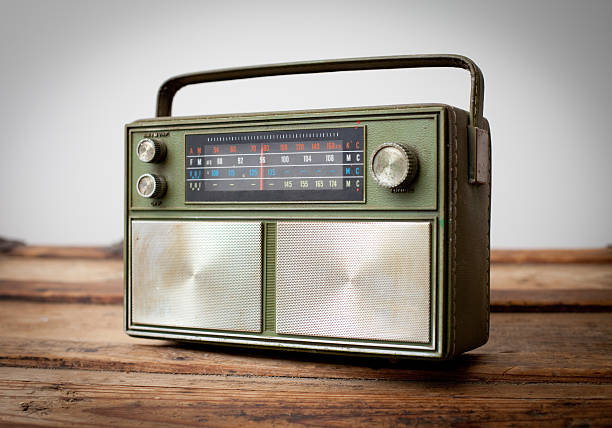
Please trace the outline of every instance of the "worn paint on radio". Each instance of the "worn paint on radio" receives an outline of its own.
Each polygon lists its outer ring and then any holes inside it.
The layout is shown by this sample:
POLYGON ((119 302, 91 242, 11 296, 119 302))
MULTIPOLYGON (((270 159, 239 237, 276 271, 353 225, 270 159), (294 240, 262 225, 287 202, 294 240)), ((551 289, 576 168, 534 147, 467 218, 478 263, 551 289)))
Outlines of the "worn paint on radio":
MULTIPOLYGON (((407 106, 183 118, 161 118, 136 122, 126 127, 126 243, 126 328, 130 335, 248 346, 356 354, 442 358, 482 342, 482 331, 457 330, 458 316, 463 316, 461 323, 473 319, 479 322, 483 309, 474 308, 457 314, 456 305, 471 304, 470 295, 478 299, 486 283, 462 283, 458 290, 454 275, 465 275, 467 265, 463 262, 455 266, 448 257, 463 257, 469 253, 463 251, 457 256, 454 238, 472 229, 485 230, 480 219, 471 221, 461 214, 469 204, 452 210, 450 202, 468 176, 467 167, 460 162, 467 148, 467 113, 445 106, 407 106), (418 154, 420 166, 414 185, 405 193, 393 193, 376 185, 370 175, 369 164, 365 173, 365 203, 232 203, 186 204, 184 192, 185 175, 185 134, 196 132, 228 132, 354 126, 358 125, 366 129, 367 163, 377 146, 386 142, 399 142, 412 146, 418 154), (420 278, 419 290, 428 290, 413 302, 421 314, 419 327, 412 321, 402 329, 401 322, 392 323, 387 335, 378 327, 374 311, 361 318, 367 325, 343 336, 327 329, 290 329, 282 314, 282 305, 291 299, 283 299, 281 288, 301 281, 298 274, 290 280, 285 241, 279 234, 284 225, 302 223, 312 225, 321 222, 332 224, 409 224, 426 225, 428 232, 419 234, 421 242, 413 256, 419 255, 425 276, 420 278), (140 248, 133 246, 133 223, 219 224, 219 232, 230 225, 257 224, 261 228, 257 239, 247 233, 244 237, 234 235, 234 245, 218 250, 228 256, 223 268, 240 271, 257 265, 255 257, 261 262, 257 271, 259 298, 245 298, 244 303, 258 315, 258 327, 254 321, 245 328, 242 321, 200 324, 194 319, 186 322, 152 317, 145 323, 139 308, 142 295, 132 293, 130 282, 140 275, 139 266, 150 266, 150 258, 137 259, 140 248), (139 197, 134 190, 134 182, 141 174, 150 172, 166 176, 169 190, 161 200, 153 201, 139 197), (134 148, 140 138, 156 134, 168 147, 166 161, 156 164, 145 164, 136 158, 134 148), (244 244, 260 242, 245 253, 244 244), (427 318, 427 329, 421 329, 423 318, 427 318)), ((393 260, 403 258, 390 252, 380 256, 378 273, 406 279, 409 275, 393 260)), ((398 300, 385 306, 390 319, 406 319, 407 303, 400 292, 398 300)), ((488 246, 478 241, 480 233, 460 239, 468 246, 474 244, 474 257, 483 258, 488 246)), ((222 288, 230 301, 238 281, 230 280, 222 288)), ((190 254, 203 250, 197 242, 189 241, 193 252, 184 247, 180 251, 190 254)), ((479 201, 487 196, 484 187, 473 191, 479 201)), ((377 290, 364 291, 363 298, 375 298, 377 290)), ((312 284, 314 296, 324 284, 312 284)), ((189 307, 190 299, 183 293, 184 307, 189 307)), ((296 243, 296 251, 309 251, 308 246, 301 247, 296 243)), ((296 292, 295 300, 309 297, 296 292)), ((345 246, 351 248, 360 244, 352 241, 345 246)), ((321 235, 320 244, 325 245, 326 236, 321 235)))

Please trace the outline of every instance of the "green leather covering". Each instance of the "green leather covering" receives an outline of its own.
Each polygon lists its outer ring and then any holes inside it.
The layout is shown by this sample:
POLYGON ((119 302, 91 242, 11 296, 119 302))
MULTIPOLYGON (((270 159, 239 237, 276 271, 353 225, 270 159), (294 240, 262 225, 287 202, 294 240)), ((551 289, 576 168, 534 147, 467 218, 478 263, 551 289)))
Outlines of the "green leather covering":
POLYGON ((159 118, 134 122, 126 127, 126 200, 125 223, 126 331, 132 336, 211 342, 232 345, 368 355, 444 359, 486 343, 488 335, 489 300, 489 252, 490 176, 487 184, 471 184, 469 179, 470 153, 467 112, 444 105, 413 105, 365 108, 182 118, 159 118), (274 329, 275 233, 277 220, 424 220, 432 223, 432 239, 431 342, 426 346, 358 339, 358 346, 345 344, 348 340, 312 338, 308 346, 276 334, 274 329), (312 203, 184 204, 184 134, 191 132, 233 131, 352 126, 365 126, 367 161, 378 144, 391 141, 408 143, 417 150, 421 164, 418 178, 408 193, 393 193, 376 185, 368 167, 365 179, 366 203, 312 203), (245 336, 198 330, 136 325, 131 321, 131 221, 144 219, 193 220, 261 220, 264 224, 262 332, 245 336), (144 172, 159 173, 168 179, 168 195, 153 201, 138 196, 134 190, 137 177, 144 172), (168 146, 167 160, 158 164, 146 164, 135 158, 135 145, 145 136, 159 139, 168 146))

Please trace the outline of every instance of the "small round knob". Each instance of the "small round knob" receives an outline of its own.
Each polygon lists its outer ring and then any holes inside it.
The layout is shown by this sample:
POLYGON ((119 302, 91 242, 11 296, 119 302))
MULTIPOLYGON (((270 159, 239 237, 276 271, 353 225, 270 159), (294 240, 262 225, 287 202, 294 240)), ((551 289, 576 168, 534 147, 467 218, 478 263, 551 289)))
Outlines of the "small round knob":
POLYGON ((140 161, 150 163, 154 163, 161 162, 165 158, 166 154, 166 146, 162 142, 146 138, 139 141, 136 147, 136 154, 140 161))
POLYGON ((136 185, 136 189, 139 195, 145 198, 158 198, 164 195, 166 191, 167 187, 166 180, 161 176, 154 174, 147 173, 140 176, 137 181, 136 185))
POLYGON ((371 162, 371 172, 374 179, 380 186, 391 189, 407 186, 415 177, 418 169, 418 159, 414 150, 402 144, 396 143, 384 143, 377 148, 372 157, 371 162))

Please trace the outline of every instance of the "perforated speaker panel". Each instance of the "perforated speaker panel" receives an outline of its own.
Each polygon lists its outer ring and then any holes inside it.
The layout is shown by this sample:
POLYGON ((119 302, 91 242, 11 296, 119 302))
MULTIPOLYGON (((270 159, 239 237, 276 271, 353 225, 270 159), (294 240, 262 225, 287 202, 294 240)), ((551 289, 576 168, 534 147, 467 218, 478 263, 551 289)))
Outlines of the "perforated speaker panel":
POLYGON ((277 226, 276 299, 276 329, 279 334, 416 342, 430 342, 431 247, 430 222, 408 222, 279 222, 277 226))
POLYGON ((132 221, 132 323, 164 326, 256 332, 261 332, 261 286, 262 234, 260 222, 151 221, 132 221))

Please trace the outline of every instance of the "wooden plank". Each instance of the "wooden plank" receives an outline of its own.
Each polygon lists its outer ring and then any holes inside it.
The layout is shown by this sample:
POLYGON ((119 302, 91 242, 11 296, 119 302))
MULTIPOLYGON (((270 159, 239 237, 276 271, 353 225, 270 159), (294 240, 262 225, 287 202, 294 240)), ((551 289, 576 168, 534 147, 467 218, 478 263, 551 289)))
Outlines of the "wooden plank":
POLYGON ((516 382, 559 382, 612 383, 612 313, 493 314, 491 321, 491 338, 488 344, 453 361, 444 363, 401 361, 391 362, 385 359, 351 358, 337 356, 228 348, 130 338, 122 332, 122 308, 117 306, 68 304, 50 304, 5 301, 0 304, 0 325, 4 326, 0 344, 0 365, 16 367, 67 368, 122 371, 196 374, 398 380, 436 380, 516 382))
POLYGON ((43 258, 7 256, 0 256, 0 299, 58 302, 70 302, 112 304, 123 304, 123 260, 115 259, 59 258, 43 258))
POLYGON ((510 263, 515 264, 528 263, 532 264, 537 263, 546 263, 561 264, 570 263, 574 264, 578 263, 595 264, 608 264, 612 263, 612 247, 605 248, 583 249, 544 249, 522 250, 505 250, 497 249, 491 251, 491 263, 510 263))
POLYGON ((410 382, 394 381, 346 380, 183 375, 95 372, 72 370, 0 369, 0 419, 7 423, 73 426, 93 425, 98 426, 129 427, 139 424, 153 427, 194 425, 219 426, 333 426, 340 427, 373 426, 424 425, 431 426, 474 425, 514 426, 524 424, 554 426, 558 425, 603 426, 612 424, 612 390, 609 385, 481 383, 422 381, 410 382))
MULTIPOLYGON (((581 290, 554 289, 532 290, 524 288, 516 290, 491 288, 491 312, 587 312, 610 311, 612 307, 612 290, 587 289, 581 290)), ((58 303, 86 303, 119 305, 123 303, 123 281, 85 282, 77 284, 60 282, 26 281, 12 281, 0 280, 0 299, 58 303)))
POLYGON ((123 261, 114 259, 110 260, 93 260, 73 258, 57 259, 44 259, 25 257, 0 256, 0 280, 28 282, 48 282, 82 284, 90 282, 113 281, 122 281, 123 275, 123 261))
POLYGON ((553 289, 535 290, 523 289, 519 290, 491 289, 491 312, 609 312, 612 308, 612 290, 589 289, 581 290, 553 289))
POLYGON ((511 311, 607 311, 612 310, 612 264, 492 264, 491 269, 491 310, 496 312, 511 311))
MULTIPOLYGON (((612 247, 604 248, 576 249, 492 249, 491 254, 491 263, 510 263, 514 264, 529 263, 569 263, 608 264, 612 263, 612 247)), ((78 258, 95 259, 122 258, 123 243, 122 241, 106 247, 98 246, 34 246, 26 245, 6 246, 6 255, 28 257, 61 258, 78 258)))
POLYGON ((577 264, 495 264, 491 266, 491 288, 497 290, 523 290, 527 291, 538 290, 595 290, 612 291, 612 263, 599 265, 577 264))
POLYGON ((123 284, 121 280, 77 283, 57 282, 35 281, 14 281, 0 280, 0 299, 7 300, 18 300, 57 303, 83 303, 106 304, 118 305, 123 303, 123 284))
MULTIPOLYGON (((493 264, 491 268, 491 303, 493 311, 603 311, 612 310, 612 264, 493 264)), ((62 258, 44 259, 28 257, 0 256, 0 299, 84 303, 123 304, 123 262, 116 259, 102 259, 98 260, 62 258)))
POLYGON ((32 246, 30 245, 16 246, 7 251, 6 254, 12 256, 28 257, 47 258, 67 258, 90 259, 108 259, 110 258, 121 259, 123 250, 123 241, 106 247, 96 246, 32 246))

